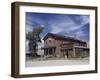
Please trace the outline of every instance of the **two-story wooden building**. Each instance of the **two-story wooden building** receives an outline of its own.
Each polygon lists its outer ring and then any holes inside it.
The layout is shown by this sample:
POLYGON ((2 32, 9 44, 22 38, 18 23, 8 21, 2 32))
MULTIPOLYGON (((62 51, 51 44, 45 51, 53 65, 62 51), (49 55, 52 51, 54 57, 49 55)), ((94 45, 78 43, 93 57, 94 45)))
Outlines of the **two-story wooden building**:
POLYGON ((71 37, 63 36, 57 34, 49 33, 43 38, 44 42, 44 55, 53 55, 55 57, 63 57, 70 58, 85 57, 89 57, 89 48, 87 47, 87 43, 81 40, 71 37))

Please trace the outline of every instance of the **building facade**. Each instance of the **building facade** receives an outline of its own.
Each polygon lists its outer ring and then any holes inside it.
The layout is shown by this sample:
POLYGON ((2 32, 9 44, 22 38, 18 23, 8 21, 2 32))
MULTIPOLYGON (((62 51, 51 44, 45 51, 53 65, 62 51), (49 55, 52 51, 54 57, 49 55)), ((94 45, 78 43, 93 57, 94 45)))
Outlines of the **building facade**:
POLYGON ((88 57, 89 57, 89 48, 87 47, 87 43, 81 40, 75 38, 63 36, 56 34, 49 33, 43 38, 44 42, 44 55, 52 55, 54 57, 58 57, 73 58, 88 57))

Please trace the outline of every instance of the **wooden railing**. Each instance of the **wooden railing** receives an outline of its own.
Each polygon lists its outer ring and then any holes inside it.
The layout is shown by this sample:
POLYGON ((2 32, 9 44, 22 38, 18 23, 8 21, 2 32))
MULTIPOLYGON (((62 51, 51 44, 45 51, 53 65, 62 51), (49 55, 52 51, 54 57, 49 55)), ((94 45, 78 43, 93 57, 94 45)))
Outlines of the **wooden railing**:
POLYGON ((71 44, 61 44, 60 47, 63 48, 71 48, 75 45, 71 44))

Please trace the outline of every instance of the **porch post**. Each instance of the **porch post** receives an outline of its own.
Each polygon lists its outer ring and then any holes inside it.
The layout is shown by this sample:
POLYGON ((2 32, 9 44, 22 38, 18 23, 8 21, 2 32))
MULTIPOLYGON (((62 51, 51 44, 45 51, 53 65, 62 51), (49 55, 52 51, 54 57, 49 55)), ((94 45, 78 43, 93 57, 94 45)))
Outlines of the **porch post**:
POLYGON ((45 55, 49 54, 47 52, 47 48, 45 48, 45 55))
POLYGON ((46 55, 46 49, 44 47, 44 55, 46 55))
POLYGON ((82 48, 81 53, 81 57, 84 57, 84 50, 82 48))
POLYGON ((76 57, 75 50, 74 46, 73 49, 73 57, 76 57))
POLYGON ((49 48, 47 48, 47 55, 49 55, 49 48))
POLYGON ((52 54, 54 57, 54 48, 52 48, 52 54))

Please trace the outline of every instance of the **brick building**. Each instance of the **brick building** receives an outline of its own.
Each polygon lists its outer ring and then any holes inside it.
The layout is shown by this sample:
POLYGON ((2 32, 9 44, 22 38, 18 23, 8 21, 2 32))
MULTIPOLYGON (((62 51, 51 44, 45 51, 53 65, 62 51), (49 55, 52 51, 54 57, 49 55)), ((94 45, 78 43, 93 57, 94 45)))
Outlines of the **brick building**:
POLYGON ((85 57, 89 57, 89 48, 87 47, 87 43, 83 41, 72 37, 62 36, 57 34, 49 33, 43 38, 44 42, 44 55, 52 55, 54 57, 63 57, 72 58, 85 57))

